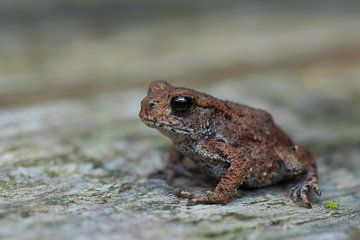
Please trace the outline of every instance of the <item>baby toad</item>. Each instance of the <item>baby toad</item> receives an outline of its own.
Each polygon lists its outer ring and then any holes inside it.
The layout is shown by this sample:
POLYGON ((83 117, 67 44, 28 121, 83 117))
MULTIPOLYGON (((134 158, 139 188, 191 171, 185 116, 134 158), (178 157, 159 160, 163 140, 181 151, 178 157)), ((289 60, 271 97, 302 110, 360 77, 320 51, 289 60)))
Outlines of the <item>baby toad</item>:
POLYGON ((311 208, 308 193, 312 189, 317 195, 321 195, 315 159, 310 152, 301 145, 294 145, 291 139, 275 124, 271 115, 265 111, 234 102, 221 100, 207 94, 191 89, 173 86, 165 81, 156 81, 150 84, 147 95, 142 101, 139 116, 147 126, 155 128, 172 140, 175 148, 171 150, 170 161, 177 162, 182 160, 184 156, 190 158, 203 170, 219 181, 214 191, 203 194, 194 194, 183 191, 180 195, 187 198, 194 204, 211 204, 216 203, 227 204, 231 199, 238 188, 256 188, 263 187, 287 180, 298 180, 297 184, 290 189, 290 196, 294 202, 298 202, 306 207, 311 208))

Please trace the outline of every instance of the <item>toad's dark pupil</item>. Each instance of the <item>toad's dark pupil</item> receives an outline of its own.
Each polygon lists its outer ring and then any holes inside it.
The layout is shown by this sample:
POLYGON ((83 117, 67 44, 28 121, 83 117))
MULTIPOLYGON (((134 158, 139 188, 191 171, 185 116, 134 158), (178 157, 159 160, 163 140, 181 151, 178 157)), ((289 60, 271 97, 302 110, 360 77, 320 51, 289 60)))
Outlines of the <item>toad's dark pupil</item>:
POLYGON ((184 96, 177 96, 172 98, 170 104, 171 110, 175 113, 186 113, 190 111, 193 107, 194 103, 192 98, 184 96))

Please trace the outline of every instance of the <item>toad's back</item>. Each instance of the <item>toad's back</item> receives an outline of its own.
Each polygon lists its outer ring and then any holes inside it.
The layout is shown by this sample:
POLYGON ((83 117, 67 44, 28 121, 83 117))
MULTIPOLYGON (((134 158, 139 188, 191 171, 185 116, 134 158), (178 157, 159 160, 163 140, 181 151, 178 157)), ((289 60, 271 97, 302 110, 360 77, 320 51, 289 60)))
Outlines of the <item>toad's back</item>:
POLYGON ((225 101, 225 103, 231 110, 233 118, 227 128, 230 133, 229 136, 231 138, 236 138, 233 141, 235 145, 239 141, 243 142, 243 138, 252 139, 255 141, 260 142, 267 145, 278 146, 289 146, 293 145, 292 141, 275 123, 271 115, 267 112, 263 110, 247 106, 247 105, 237 103, 229 101, 225 101), (234 128, 234 124, 239 125, 234 128), (232 131, 228 129, 235 129, 232 131))

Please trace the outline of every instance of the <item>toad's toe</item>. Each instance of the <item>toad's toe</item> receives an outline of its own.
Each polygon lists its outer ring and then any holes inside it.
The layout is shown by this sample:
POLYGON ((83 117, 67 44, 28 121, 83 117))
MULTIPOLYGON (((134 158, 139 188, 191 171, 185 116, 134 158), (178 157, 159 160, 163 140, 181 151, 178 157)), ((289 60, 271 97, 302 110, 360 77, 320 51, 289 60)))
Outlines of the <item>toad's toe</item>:
POLYGON ((186 191, 181 191, 177 193, 178 196, 182 198, 185 198, 190 199, 194 197, 194 194, 190 192, 186 191))
MULTIPOLYGON (((304 207, 308 208, 312 208, 312 206, 309 199, 309 191, 310 189, 314 189, 310 184, 309 182, 303 182, 305 183, 300 183, 296 185, 290 189, 290 196, 291 198, 294 202, 302 204, 304 207)), ((316 192, 315 189, 314 191, 316 192)))

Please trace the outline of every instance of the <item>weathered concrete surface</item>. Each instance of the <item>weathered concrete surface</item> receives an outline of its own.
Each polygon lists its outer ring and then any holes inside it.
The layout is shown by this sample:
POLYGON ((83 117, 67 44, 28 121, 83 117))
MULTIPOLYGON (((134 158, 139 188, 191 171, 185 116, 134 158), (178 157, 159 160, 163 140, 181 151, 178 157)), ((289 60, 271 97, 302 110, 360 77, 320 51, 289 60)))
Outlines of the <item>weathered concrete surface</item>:
POLYGON ((20 24, 6 21, 6 15, 2 14, 0 42, 0 179, 0 239, 360 239, 360 231, 360 55, 359 14, 351 7, 338 13, 330 6, 318 12, 311 12, 292 14, 280 10, 274 13, 266 9, 258 16, 248 9, 232 8, 193 14, 185 17, 181 14, 166 21, 162 18, 116 25, 104 29, 70 18, 58 19, 56 14, 50 19, 30 20, 20 24), (313 209, 305 209, 297 206, 286 197, 286 184, 252 191, 241 191, 241 196, 225 206, 215 205, 186 206, 187 201, 176 197, 176 190, 185 188, 196 191, 212 190, 212 186, 206 183, 195 185, 193 179, 179 178, 171 185, 160 179, 149 179, 147 175, 163 167, 170 142, 155 131, 144 126, 137 117, 140 100, 145 95, 149 79, 162 78, 180 84, 201 89, 220 97, 268 109, 277 121, 295 140, 308 146, 315 154, 318 160, 323 195, 318 200, 315 196, 313 209), (337 210, 326 207, 327 200, 341 204, 337 210))
MULTIPOLYGON (((355 240, 359 235, 360 198, 359 127, 359 112, 350 112, 355 109, 348 101, 340 110, 343 115, 336 121, 326 118, 332 114, 323 110, 315 111, 311 105, 320 104, 316 109, 326 108, 326 103, 333 100, 328 94, 316 89, 316 84, 308 86, 302 81, 259 81, 253 80, 228 81, 212 85, 207 89, 221 97, 225 95, 235 100, 241 100, 265 107, 275 113, 275 117, 293 135, 314 150, 319 161, 323 196, 315 202, 313 209, 304 209, 293 204, 286 196, 286 186, 278 186, 252 191, 244 191, 241 197, 226 206, 186 206, 186 201, 175 196, 176 188, 161 180, 145 178, 147 174, 163 166, 165 151, 169 145, 169 141, 141 124, 137 118, 138 103, 146 89, 102 95, 82 100, 66 100, 59 102, 45 103, 25 108, 5 109, 0 112, 0 190, 0 237, 11 239, 37 239, 41 238, 62 239, 79 239, 92 237, 98 239, 131 239, 135 238, 162 239, 208 238, 235 239, 279 239, 283 238, 306 239, 345 239, 352 235, 355 240), (296 92, 289 93, 274 89, 268 92, 275 85, 296 90, 304 97, 297 99, 296 92), (325 207, 327 199, 341 204, 337 211, 325 207), (274 94, 274 99, 270 99, 268 94, 274 94), (307 116, 312 116, 313 121, 309 121, 307 116), (257 94, 251 94, 256 88, 257 94), (288 99, 282 103, 279 99, 288 99), (347 114, 354 116, 348 119, 347 114)), ((197 188, 191 185, 191 179, 178 179, 178 188, 193 188, 202 192, 211 186, 197 188)), ((353 82, 352 89, 359 89, 359 82, 353 82)), ((274 73, 270 78, 281 79, 281 75, 274 73)), ((324 87, 329 87, 330 82, 326 82, 324 87)), ((253 78, 261 79, 260 75, 253 78)), ((343 90, 340 86, 337 91, 343 90)))

